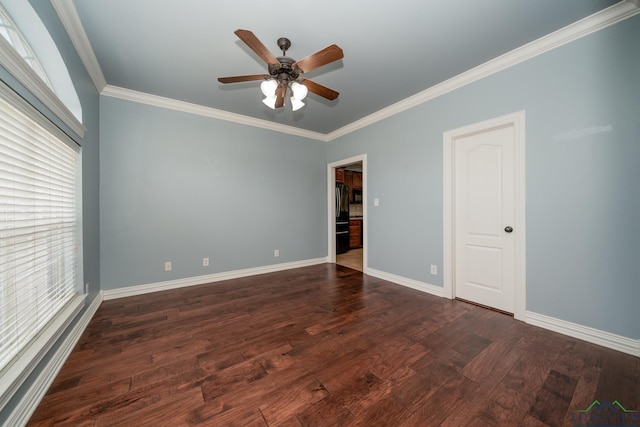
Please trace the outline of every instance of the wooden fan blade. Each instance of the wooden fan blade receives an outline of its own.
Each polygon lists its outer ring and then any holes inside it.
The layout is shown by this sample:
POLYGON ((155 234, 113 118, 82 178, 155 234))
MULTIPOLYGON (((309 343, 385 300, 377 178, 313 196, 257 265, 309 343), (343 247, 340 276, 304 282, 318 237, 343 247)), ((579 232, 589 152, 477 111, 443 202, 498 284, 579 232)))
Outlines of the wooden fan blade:
POLYGON ((333 44, 294 63, 293 67, 299 69, 301 73, 307 72, 340 59, 344 57, 342 49, 336 45, 333 44))
POLYGON ((304 79, 303 78, 302 82, 307 88, 311 92, 316 94, 329 100, 334 100, 339 97, 339 93, 329 88, 310 80, 304 79))
POLYGON ((267 79, 271 76, 264 74, 258 74, 254 75, 235 76, 227 77, 219 77, 218 80, 221 83, 233 83, 251 81, 262 80, 267 79))
POLYGON ((278 65, 280 64, 278 60, 251 31, 247 30, 239 29, 234 32, 251 50, 252 50, 262 59, 268 64, 274 64, 278 65))
POLYGON ((285 85, 279 85, 276 91, 276 97, 275 108, 279 108, 284 106, 284 101, 286 93, 287 86, 285 85))

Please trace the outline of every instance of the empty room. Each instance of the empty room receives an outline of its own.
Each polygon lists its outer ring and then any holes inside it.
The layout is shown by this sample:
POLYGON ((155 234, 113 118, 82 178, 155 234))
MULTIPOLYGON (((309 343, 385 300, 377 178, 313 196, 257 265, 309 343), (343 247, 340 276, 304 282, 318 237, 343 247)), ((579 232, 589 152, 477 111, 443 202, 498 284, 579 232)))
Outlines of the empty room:
POLYGON ((640 15, 638 0, 441 0, 374 3, 361 0, 287 3, 189 0, 0 0, 0 425, 7 426, 640 426, 640 15))

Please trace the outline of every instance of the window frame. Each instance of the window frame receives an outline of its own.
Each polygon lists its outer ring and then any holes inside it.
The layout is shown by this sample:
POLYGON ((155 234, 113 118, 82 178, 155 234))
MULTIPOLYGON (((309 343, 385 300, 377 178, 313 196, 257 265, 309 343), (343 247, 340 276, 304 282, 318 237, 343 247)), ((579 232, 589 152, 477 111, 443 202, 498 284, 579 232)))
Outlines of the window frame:
POLYGON ((9 43, 22 57, 25 62, 29 65, 51 90, 55 92, 55 91, 44 69, 32 48, 18 28, 17 26, 5 8, 0 5, 0 27, 3 27, 11 40, 9 43), (20 52, 18 48, 16 48, 16 44, 19 44, 23 52, 20 52))
POLYGON ((52 349, 64 332, 85 306, 87 295, 83 287, 83 264, 82 199, 82 148, 34 107, 3 82, 0 82, 0 97, 71 148, 77 151, 75 178, 76 182, 76 214, 77 220, 75 232, 77 245, 76 254, 76 260, 75 295, 23 349, 14 358, 7 366, 0 371, 0 410, 2 410, 47 354, 52 349))
MULTIPOLYGON (((66 126, 79 137, 83 138, 87 130, 83 125, 53 91, 31 67, 6 39, 0 34, 0 65, 6 69, 12 76, 51 111, 66 126)), ((14 22, 14 29, 22 35, 22 39, 26 39, 14 22)))

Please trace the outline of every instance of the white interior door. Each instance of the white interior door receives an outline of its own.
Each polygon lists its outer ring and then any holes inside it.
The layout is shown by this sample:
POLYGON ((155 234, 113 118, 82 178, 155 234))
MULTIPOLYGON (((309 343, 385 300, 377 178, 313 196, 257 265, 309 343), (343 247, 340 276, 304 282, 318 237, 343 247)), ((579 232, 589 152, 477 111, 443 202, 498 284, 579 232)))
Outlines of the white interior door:
POLYGON ((454 254, 455 273, 454 288, 456 297, 508 312, 515 313, 515 235, 519 230, 514 230, 515 212, 515 134, 513 125, 485 130, 456 138, 454 142, 454 254))

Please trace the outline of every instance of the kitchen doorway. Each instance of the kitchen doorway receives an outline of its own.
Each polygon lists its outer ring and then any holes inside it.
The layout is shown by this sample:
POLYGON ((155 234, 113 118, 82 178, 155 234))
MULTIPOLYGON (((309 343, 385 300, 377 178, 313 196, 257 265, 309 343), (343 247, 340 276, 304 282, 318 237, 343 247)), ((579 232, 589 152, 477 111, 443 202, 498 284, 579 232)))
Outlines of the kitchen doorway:
POLYGON ((329 261, 359 271, 365 272, 367 267, 366 186, 366 154, 328 164, 328 194, 329 218, 328 225, 329 261))

